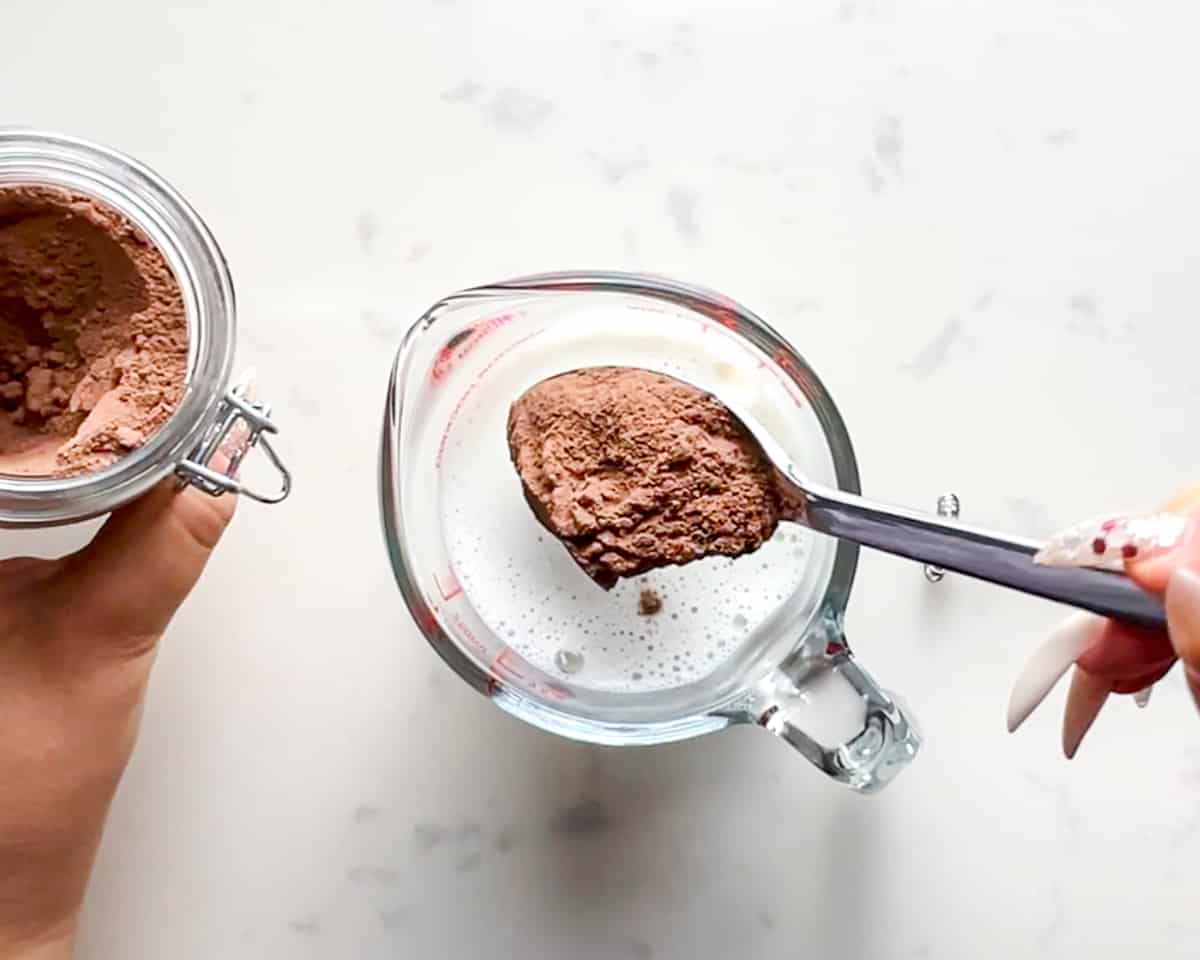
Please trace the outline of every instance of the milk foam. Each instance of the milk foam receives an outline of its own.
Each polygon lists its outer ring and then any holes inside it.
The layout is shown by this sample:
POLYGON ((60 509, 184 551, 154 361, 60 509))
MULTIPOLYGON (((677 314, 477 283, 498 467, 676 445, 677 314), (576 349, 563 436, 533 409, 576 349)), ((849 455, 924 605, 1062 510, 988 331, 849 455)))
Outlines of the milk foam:
POLYGON ((771 395, 758 359, 720 329, 698 337, 694 318, 665 315, 648 324, 644 312, 603 307, 573 315, 569 332, 555 325, 488 369, 485 380, 467 394, 448 430, 442 458, 441 518, 455 573, 476 612, 497 636, 544 672, 596 690, 637 693, 670 688, 701 679, 728 658, 800 586, 813 544, 811 531, 787 522, 756 552, 734 560, 714 556, 682 567, 663 568, 603 591, 575 565, 559 542, 539 524, 525 501, 508 452, 505 431, 509 404, 534 382, 568 369, 605 364, 645 367, 682 378, 729 400, 768 423, 779 398, 771 395), (641 590, 654 589, 664 602, 661 611, 649 616, 638 613, 641 590))

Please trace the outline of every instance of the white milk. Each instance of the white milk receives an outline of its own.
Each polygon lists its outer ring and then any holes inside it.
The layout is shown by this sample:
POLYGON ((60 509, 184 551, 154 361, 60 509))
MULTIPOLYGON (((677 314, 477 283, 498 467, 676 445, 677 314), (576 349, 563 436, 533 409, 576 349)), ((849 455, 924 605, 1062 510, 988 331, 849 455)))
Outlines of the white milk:
MULTIPOLYGON (((618 365, 643 367, 679 377, 739 405, 770 429, 793 399, 775 376, 760 366, 761 358, 718 327, 697 336, 697 320, 685 315, 655 314, 649 322, 644 309, 603 305, 573 312, 569 330, 559 323, 495 362, 477 388, 468 393, 447 432, 442 461, 442 521, 455 573, 476 611, 498 636, 542 670, 583 687, 616 692, 648 692, 696 681, 719 665, 801 586, 814 535, 796 524, 782 523, 773 538, 757 551, 737 559, 710 558, 681 567, 662 568, 604 591, 579 569, 556 538, 539 524, 526 502, 506 444, 506 423, 510 403, 532 384, 556 373, 585 366, 618 365), (639 614, 639 594, 649 587, 664 601, 660 613, 648 616, 639 614)), ((772 431, 795 457, 799 451, 779 429, 772 431)))

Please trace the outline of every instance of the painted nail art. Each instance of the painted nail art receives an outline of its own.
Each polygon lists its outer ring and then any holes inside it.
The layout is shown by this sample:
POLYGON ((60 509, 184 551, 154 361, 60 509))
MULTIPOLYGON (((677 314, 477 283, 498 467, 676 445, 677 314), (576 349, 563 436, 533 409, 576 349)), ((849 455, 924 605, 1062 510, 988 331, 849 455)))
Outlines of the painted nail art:
POLYGON ((1086 567, 1121 571, 1127 561, 1146 558, 1170 550, 1180 541, 1188 525, 1188 519, 1172 513, 1155 513, 1135 516, 1117 515, 1098 518, 1078 524, 1052 536, 1034 556, 1035 563, 1053 566, 1086 567))

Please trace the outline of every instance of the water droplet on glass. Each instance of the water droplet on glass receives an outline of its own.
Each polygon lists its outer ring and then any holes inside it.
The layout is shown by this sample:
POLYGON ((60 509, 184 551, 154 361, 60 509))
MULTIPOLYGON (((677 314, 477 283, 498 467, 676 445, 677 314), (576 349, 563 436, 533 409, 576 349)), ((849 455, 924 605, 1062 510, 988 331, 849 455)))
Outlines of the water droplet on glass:
POLYGON ((740 629, 745 628, 748 624, 748 620, 744 615, 739 613, 733 617, 732 622, 734 626, 740 629))
POLYGON ((555 653, 554 660, 556 667, 565 674, 573 674, 581 670, 584 665, 584 659, 582 655, 573 651, 561 649, 555 653))

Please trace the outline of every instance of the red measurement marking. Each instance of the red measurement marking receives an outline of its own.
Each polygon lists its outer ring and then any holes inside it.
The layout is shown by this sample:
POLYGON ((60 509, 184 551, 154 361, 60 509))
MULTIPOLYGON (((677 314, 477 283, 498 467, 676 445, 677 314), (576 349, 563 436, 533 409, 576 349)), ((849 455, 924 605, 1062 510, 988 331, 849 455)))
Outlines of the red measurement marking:
POLYGON ((800 384, 804 389, 809 390, 814 388, 807 373, 787 351, 782 349, 777 349, 770 355, 776 366, 775 375, 797 407, 804 407, 803 393, 798 394, 795 389, 796 384, 800 384), (783 375, 778 371, 783 371, 783 375))
POLYGON ((509 679, 520 680, 524 679, 524 674, 513 665, 512 660, 521 658, 512 649, 506 645, 492 663, 490 668, 492 673, 498 673, 509 679))
POLYGON ((435 466, 440 470, 449 436, 464 406, 469 398, 479 386, 483 378, 502 358, 527 341, 541 333, 540 329, 532 332, 508 345, 489 361, 477 375, 457 402, 450 415, 440 441, 435 466))
POLYGON ((734 311, 724 307, 717 307, 714 312, 719 323, 729 329, 734 330, 738 330, 741 325, 737 315, 734 311))
POLYGON ((453 573, 447 574, 449 580, 448 585, 444 587, 435 574, 433 577, 434 581, 444 602, 448 602, 463 593, 463 589, 460 583, 453 573))
POLYGON ((568 690, 554 683, 547 683, 542 685, 544 689, 544 695, 551 699, 562 701, 570 699, 571 695, 568 690))
POLYGON ((440 633, 440 626, 435 613, 432 609, 425 605, 421 605, 416 612, 415 619, 420 629, 427 635, 440 633))
POLYGON ((468 330, 454 337, 440 352, 432 368, 431 376, 434 382, 440 382, 450 373, 452 369, 477 347, 485 338, 514 319, 514 314, 506 313, 481 321, 468 330))
POLYGON ((559 702, 572 699, 571 691, 551 681, 540 679, 525 670, 534 670, 522 656, 506 645, 490 664, 489 671, 493 676, 489 678, 488 685, 489 694, 498 691, 505 682, 517 683, 529 693, 559 702))
POLYGON ((796 366, 790 355, 784 350, 777 349, 773 354, 772 358, 779 367, 791 373, 796 372, 796 366))
POLYGON ((454 617, 452 621, 452 625, 456 634, 462 637, 464 641, 475 653, 481 660, 485 659, 490 652, 487 647, 478 640, 474 633, 461 617, 454 617))

